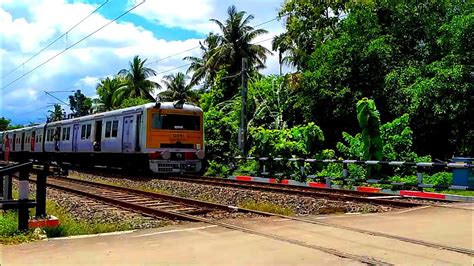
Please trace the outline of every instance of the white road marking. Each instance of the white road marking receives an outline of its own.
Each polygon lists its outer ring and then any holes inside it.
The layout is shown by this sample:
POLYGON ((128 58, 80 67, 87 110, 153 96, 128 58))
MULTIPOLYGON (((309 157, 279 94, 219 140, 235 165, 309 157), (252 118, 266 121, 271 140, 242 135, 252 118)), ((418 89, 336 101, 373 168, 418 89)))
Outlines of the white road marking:
POLYGON ((400 214, 410 212, 419 210, 427 208, 429 208, 432 206, 420 206, 422 207, 413 208, 409 209, 396 212, 398 214, 400 214))
POLYGON ((135 232, 138 230, 129 230, 125 231, 120 231, 105 233, 94 234, 86 235, 80 235, 64 237, 53 238, 49 238, 45 239, 45 241, 54 240, 76 239, 89 238, 93 237, 106 236, 110 236, 126 234, 135 232))
POLYGON ((173 230, 165 231, 158 232, 145 234, 136 236, 132 236, 132 238, 144 237, 149 236, 163 234, 171 233, 180 232, 192 231, 205 229, 210 228, 217 227, 217 225, 208 225, 210 226, 197 227, 193 228, 181 229, 177 229, 173 230))

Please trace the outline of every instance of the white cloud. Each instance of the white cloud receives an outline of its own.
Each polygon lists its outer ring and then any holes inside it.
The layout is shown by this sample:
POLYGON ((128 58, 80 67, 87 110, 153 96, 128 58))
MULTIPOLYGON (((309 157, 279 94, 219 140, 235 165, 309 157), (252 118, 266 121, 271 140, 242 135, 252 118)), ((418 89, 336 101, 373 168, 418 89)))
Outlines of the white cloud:
MULTIPOLYGON (((128 22, 119 21, 112 23, 83 42, 47 63, 22 79, 3 90, 0 97, 0 114, 12 118, 14 123, 27 123, 47 114, 47 106, 56 100, 44 94, 43 91, 72 90, 80 89, 88 96, 94 96, 96 81, 116 73, 121 69, 128 67, 128 62, 136 55, 148 59, 148 66, 160 73, 187 63, 181 60, 185 56, 199 54, 198 49, 163 60, 160 59, 183 51, 198 45, 199 39, 173 40, 157 39, 150 30, 128 22)), ((0 48, 0 72, 2 76, 29 58, 80 20, 91 13, 97 6, 81 3, 69 3, 65 0, 35 0, 25 1, 1 0, 0 17, 2 44, 0 48)), ((208 18, 213 17, 224 20, 226 8, 231 3, 214 0, 175 1, 161 0, 148 0, 137 9, 137 14, 160 19, 153 20, 158 24, 195 30, 205 34, 210 30, 208 18)), ((45 51, 0 81, 2 88, 17 78, 60 52, 65 48, 110 21, 98 12, 92 16, 45 51)), ((263 73, 278 73, 278 66, 276 56, 270 56, 267 62, 268 67, 263 73)), ((263 16, 256 16, 254 25, 274 17, 277 12, 269 11, 263 16)), ((277 21, 266 25, 271 30, 270 36, 281 30, 281 26, 277 21)), ((244 0, 238 7, 254 13, 261 10, 246 8, 251 6, 250 1, 244 0)), ((186 70, 186 66, 160 75, 152 79, 159 82, 163 75, 186 70)), ((54 95, 66 101, 68 93, 54 95)), ((270 41, 261 43, 270 48, 270 41)), ((260 40, 269 37, 263 35, 260 40)), ((259 7, 260 2, 254 5, 259 7)))

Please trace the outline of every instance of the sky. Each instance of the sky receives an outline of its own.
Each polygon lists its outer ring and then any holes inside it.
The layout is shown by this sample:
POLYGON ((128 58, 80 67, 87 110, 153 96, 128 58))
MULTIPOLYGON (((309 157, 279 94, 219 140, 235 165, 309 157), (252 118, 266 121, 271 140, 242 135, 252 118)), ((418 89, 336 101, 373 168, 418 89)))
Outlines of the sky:
MULTIPOLYGON (((159 73, 153 80, 160 82, 163 75, 186 71, 184 56, 199 56, 199 49, 192 49, 210 32, 218 32, 218 27, 208 19, 225 20, 227 8, 234 4, 238 10, 243 10, 255 17, 251 24, 256 25, 269 21, 276 17, 283 0, 145 0, 86 0, 78 1, 56 0, 0 0, 0 74, 0 117, 11 119, 13 124, 44 123, 49 110, 54 103, 62 104, 64 109, 69 112, 68 97, 74 91, 80 89, 87 97, 96 97, 95 88, 101 79, 115 74, 121 69, 128 67, 128 63, 136 54, 147 61, 147 66, 159 73), (136 5, 132 11, 115 21, 115 19, 136 5), (108 23, 110 24, 91 35, 89 35, 108 23)), ((283 21, 275 20, 258 27, 268 30, 268 34, 258 37, 255 41, 271 50, 271 38, 284 30, 283 21)), ((277 52, 267 58, 267 68, 261 71, 264 74, 278 74, 278 63, 277 52)))

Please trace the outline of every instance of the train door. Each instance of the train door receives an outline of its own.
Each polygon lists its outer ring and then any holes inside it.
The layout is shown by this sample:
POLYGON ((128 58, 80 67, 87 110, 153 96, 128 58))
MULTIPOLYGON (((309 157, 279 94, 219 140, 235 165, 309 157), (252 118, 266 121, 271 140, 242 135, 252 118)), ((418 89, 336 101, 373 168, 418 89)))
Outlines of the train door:
POLYGON ((72 144, 72 150, 73 152, 77 152, 78 145, 79 131, 79 124, 74 124, 73 127, 72 144))
POLYGON ((36 134, 34 130, 32 131, 31 140, 31 152, 34 152, 35 150, 36 134))
POLYGON ((13 138, 11 144, 12 142, 12 151, 16 151, 16 149, 17 139, 16 134, 17 133, 13 134, 13 138))
POLYGON ((20 148, 22 152, 24 150, 25 138, 25 132, 22 132, 21 137, 21 148, 20 148))
POLYGON ((102 120, 97 120, 99 121, 95 121, 95 130, 93 146, 94 151, 101 151, 102 132, 102 120))
POLYGON ((140 137, 141 131, 140 131, 142 116, 143 115, 139 114, 137 116, 136 130, 135 139, 135 151, 139 152, 140 150, 140 137))
POLYGON ((123 118, 123 123, 122 142, 122 150, 125 152, 129 152, 133 151, 132 139, 133 127, 133 116, 127 116, 123 118))

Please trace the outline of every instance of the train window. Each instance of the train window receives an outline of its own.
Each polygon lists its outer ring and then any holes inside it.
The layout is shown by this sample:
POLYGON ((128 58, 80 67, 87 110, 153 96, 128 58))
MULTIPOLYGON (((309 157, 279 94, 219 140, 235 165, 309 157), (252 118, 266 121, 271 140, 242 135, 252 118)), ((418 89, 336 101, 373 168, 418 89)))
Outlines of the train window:
POLYGON ((69 126, 66 131, 66 140, 70 140, 70 132, 71 128, 69 126))
POLYGON ((112 128, 112 137, 117 137, 118 131, 118 120, 114 120, 116 121, 113 121, 112 128))
POLYGON ((107 121, 106 124, 105 134, 105 138, 110 138, 111 134, 111 126, 112 122, 111 121, 107 121))
POLYGON ((157 113, 152 115, 152 128, 155 129, 179 130, 187 130, 200 131, 200 117, 193 115, 179 115, 173 114, 161 115, 157 113))
POLYGON ((85 137, 86 125, 82 125, 81 128, 81 139, 85 139, 85 137))
POLYGON ((91 124, 87 124, 86 129, 86 138, 89 139, 91 135, 91 126, 92 126, 91 124))
POLYGON ((89 139, 91 135, 91 124, 85 124, 87 125, 82 125, 81 130, 81 139, 89 139))
POLYGON ((64 141, 66 140, 66 128, 62 128, 62 131, 61 140, 64 141))

